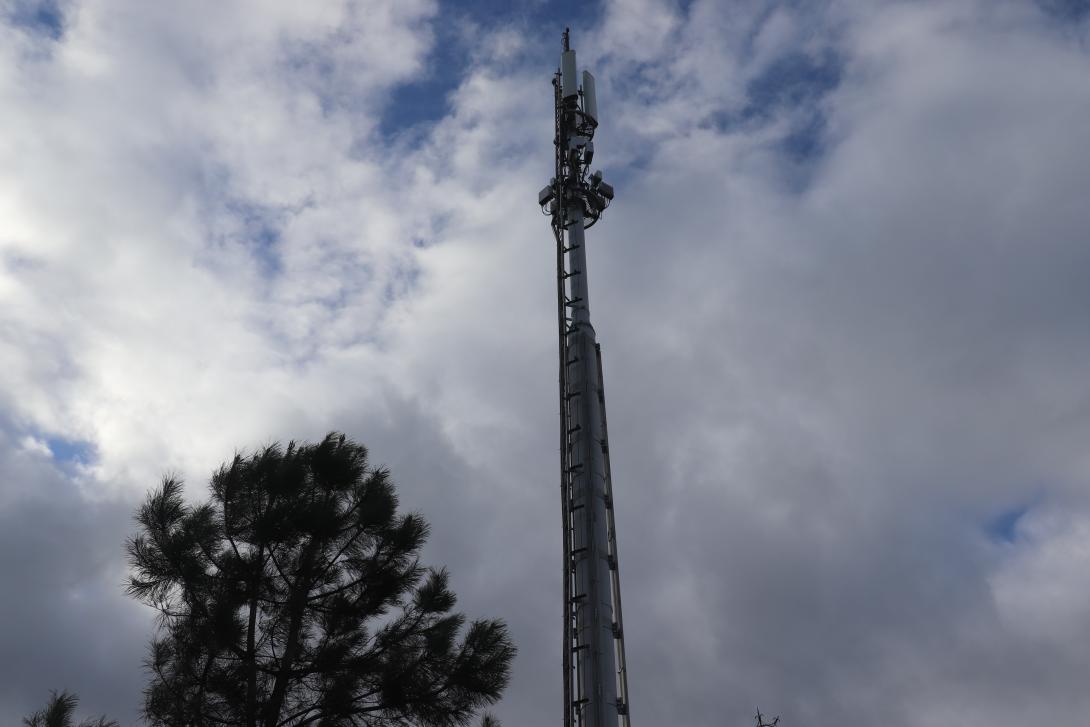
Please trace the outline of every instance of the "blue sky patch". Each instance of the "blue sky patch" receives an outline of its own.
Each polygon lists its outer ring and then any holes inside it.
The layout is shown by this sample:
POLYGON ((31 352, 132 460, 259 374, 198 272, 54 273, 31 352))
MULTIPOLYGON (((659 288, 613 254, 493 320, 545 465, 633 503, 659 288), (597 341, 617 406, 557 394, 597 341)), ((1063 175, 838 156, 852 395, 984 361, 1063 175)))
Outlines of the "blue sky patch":
POLYGON ((56 462, 63 465, 88 465, 93 463, 97 456, 96 449, 93 443, 81 440, 70 440, 58 437, 46 437, 44 440, 56 462))
POLYGON ((841 83, 843 62, 835 52, 829 50, 817 57, 802 53, 787 54, 772 62, 748 83, 746 89, 746 102, 739 111, 724 110, 709 117, 702 124, 722 131, 754 129, 784 117, 791 119, 791 127, 779 141, 779 151, 791 162, 802 163, 820 156, 824 150, 826 119, 821 103, 824 97, 841 83))
POLYGON ((1078 22, 1084 20, 1090 13, 1090 0, 1038 0, 1039 4, 1045 12, 1054 17, 1061 20, 1078 22))
POLYGON ((285 222, 286 211, 242 200, 231 200, 225 203, 225 208, 238 219, 242 226, 241 241, 249 250, 257 264, 263 277, 272 278, 278 275, 282 269, 278 248, 281 237, 281 230, 285 222))
POLYGON ((819 156, 824 147, 824 134, 826 127, 825 115, 815 110, 808 114, 804 122, 796 124, 790 133, 783 138, 781 144, 782 151, 793 161, 802 162, 819 156))
POLYGON ((747 104, 741 115, 747 118, 758 118, 773 115, 777 109, 812 104, 840 84, 842 70, 840 58, 830 50, 816 57, 803 53, 789 53, 774 61, 746 85, 747 104))
POLYGON ((1004 511, 986 523, 985 531, 989 538, 996 542, 1003 543, 1014 543, 1018 538, 1017 527, 1022 518, 1032 509, 1032 505, 1021 505, 1004 511))
POLYGON ((64 15, 56 0, 24 0, 15 3, 14 8, 9 11, 9 21, 15 26, 23 29, 36 35, 43 36, 55 41, 60 39, 64 32, 64 15))
POLYGON ((801 53, 787 54, 773 62, 747 85, 747 104, 741 113, 741 118, 750 122, 763 122, 783 113, 793 118, 792 128, 780 141, 780 150, 792 162, 800 163, 819 157, 824 150, 825 114, 820 101, 840 84, 842 73, 842 62, 834 52, 830 50, 816 57, 801 53))
POLYGON ((472 2, 457 2, 442 0, 438 15, 432 22, 432 30, 436 35, 435 46, 425 62, 426 69, 422 76, 394 88, 379 127, 384 136, 398 135, 418 126, 435 123, 450 112, 449 97, 464 78, 475 51, 473 38, 463 36, 464 27, 479 27, 482 38, 492 30, 502 27, 523 28, 542 44, 548 43, 559 52, 561 35, 565 27, 572 27, 573 43, 578 49, 579 29, 589 30, 598 20, 601 14, 602 3, 576 0, 476 0, 472 2))
POLYGON ((437 36, 435 46, 425 62, 425 71, 423 76, 393 88, 379 126, 380 133, 386 136, 397 135, 418 125, 434 123, 444 117, 450 110, 448 96, 456 89, 469 62, 469 49, 463 46, 453 29, 440 18, 433 27, 437 36))
POLYGON ((385 285, 383 291, 383 302, 389 305, 411 294, 416 288, 419 282, 421 270, 416 264, 411 263, 400 264, 395 267, 390 278, 385 285))

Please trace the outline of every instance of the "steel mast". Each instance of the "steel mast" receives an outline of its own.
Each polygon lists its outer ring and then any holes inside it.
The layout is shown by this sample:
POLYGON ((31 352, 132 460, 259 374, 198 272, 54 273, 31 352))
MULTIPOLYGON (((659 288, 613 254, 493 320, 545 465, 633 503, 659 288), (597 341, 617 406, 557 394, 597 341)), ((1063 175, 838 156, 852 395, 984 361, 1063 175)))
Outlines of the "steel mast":
POLYGON ((756 727, 777 727, 780 721, 780 717, 778 716, 774 718, 771 722, 766 722, 764 716, 758 708, 755 718, 757 724, 756 727))
POLYGON ((560 67, 553 79, 555 103, 555 176, 538 196, 544 212, 550 216, 557 248, 557 276, 560 406, 561 495, 563 526, 563 595, 564 727, 629 727, 629 705, 616 538, 600 348, 590 318, 584 230, 596 223, 613 198, 613 188, 602 180, 601 172, 588 173, 594 154, 593 138, 598 118, 594 77, 585 70, 578 81, 575 52, 570 48, 569 32, 565 29, 560 67))

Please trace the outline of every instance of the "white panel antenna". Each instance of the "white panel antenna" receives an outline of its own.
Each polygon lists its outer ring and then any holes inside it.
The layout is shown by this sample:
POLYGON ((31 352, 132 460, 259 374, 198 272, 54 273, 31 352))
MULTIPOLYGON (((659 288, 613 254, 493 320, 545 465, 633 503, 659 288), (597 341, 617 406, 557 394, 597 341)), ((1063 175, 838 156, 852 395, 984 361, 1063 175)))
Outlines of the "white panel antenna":
POLYGON ((583 108, 584 114, 592 123, 596 125, 598 121, 598 116, 595 81, 594 76, 588 71, 584 70, 582 74, 583 108))
POLYGON ((561 63, 561 81, 562 95, 564 99, 575 97, 578 95, 576 55, 574 50, 567 50, 562 52, 561 63))

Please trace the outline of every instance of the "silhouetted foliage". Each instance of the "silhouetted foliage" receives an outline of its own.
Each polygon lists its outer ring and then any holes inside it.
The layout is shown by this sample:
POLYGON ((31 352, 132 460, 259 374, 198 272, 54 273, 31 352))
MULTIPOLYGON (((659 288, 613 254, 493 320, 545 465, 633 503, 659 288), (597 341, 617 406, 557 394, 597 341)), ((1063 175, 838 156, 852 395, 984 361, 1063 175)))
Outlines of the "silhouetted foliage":
MULTIPOLYGON (((73 727, 73 717, 78 701, 78 696, 64 691, 59 692, 53 691, 46 707, 23 719, 23 724, 27 727, 73 727)), ((117 721, 107 720, 104 716, 97 719, 90 719, 80 722, 78 727, 118 727, 117 721)))
POLYGON ((251 727, 415 724, 442 727, 467 724, 481 708, 496 701, 506 686, 515 649, 501 620, 477 620, 464 629, 464 615, 452 612, 456 600, 445 570, 425 569, 417 559, 429 529, 419 514, 397 514, 398 501, 387 470, 369 468, 365 447, 332 433, 318 444, 271 446, 249 457, 236 456, 211 477, 211 501, 194 506, 184 503, 180 480, 167 476, 135 516, 142 530, 126 543, 132 569, 127 592, 160 612, 160 630, 147 661, 152 677, 145 694, 145 715, 152 724, 173 727, 228 724, 251 727))

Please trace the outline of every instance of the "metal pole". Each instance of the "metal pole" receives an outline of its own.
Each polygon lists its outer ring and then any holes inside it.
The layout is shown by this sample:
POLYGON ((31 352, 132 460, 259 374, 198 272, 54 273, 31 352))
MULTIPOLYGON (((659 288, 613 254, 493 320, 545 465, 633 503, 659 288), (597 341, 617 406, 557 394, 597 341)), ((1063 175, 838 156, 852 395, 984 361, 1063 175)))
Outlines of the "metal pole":
POLYGON ((609 555, 602 422, 600 406, 595 332, 590 322, 582 209, 575 205, 569 212, 568 243, 568 268, 573 274, 570 280, 572 329, 568 336, 568 395, 573 399, 570 411, 573 527, 572 552, 575 564, 575 613, 578 660, 581 666, 582 694, 587 701, 587 727, 615 726, 617 722, 616 666, 614 653, 613 610, 609 555))
POLYGON ((582 86, 578 86, 575 56, 565 30, 560 69, 554 78, 556 163, 554 180, 539 193, 539 201, 551 216, 557 251, 558 326, 560 342, 561 492, 564 544, 564 727, 615 727, 628 725, 627 669, 625 665, 615 530, 599 347, 591 321, 584 229, 597 222, 614 193, 598 172, 588 177, 588 167, 593 156, 593 136, 598 120, 593 76, 584 72, 582 86))

